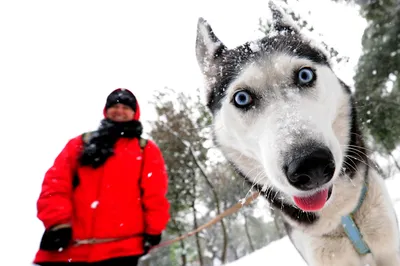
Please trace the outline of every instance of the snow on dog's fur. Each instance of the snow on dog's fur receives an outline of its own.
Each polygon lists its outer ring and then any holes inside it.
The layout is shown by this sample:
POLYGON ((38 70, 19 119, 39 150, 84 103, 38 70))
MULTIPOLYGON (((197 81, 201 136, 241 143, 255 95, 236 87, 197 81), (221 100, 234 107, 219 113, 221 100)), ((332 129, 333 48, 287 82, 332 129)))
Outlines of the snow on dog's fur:
POLYGON ((199 65, 204 76, 208 106, 212 112, 215 142, 230 162, 252 187, 262 192, 271 205, 282 213, 290 239, 308 264, 314 266, 327 265, 361 265, 394 266, 400 265, 399 250, 399 234, 395 214, 383 181, 370 164, 361 134, 357 124, 356 110, 350 90, 332 71, 327 55, 318 46, 303 36, 278 8, 271 5, 274 20, 273 29, 268 37, 247 43, 230 50, 217 38, 209 24, 203 19, 199 18, 196 46, 196 53, 199 65), (341 217, 350 213, 357 207, 364 181, 368 184, 368 191, 360 208, 353 217, 372 253, 365 255, 359 255, 346 235, 341 224, 341 217))

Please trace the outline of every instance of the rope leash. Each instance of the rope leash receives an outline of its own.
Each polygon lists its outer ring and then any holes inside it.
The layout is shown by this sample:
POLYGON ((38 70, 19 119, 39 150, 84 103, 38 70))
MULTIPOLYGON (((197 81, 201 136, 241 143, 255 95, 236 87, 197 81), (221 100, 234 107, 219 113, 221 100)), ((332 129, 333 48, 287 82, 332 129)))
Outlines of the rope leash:
POLYGON ((245 199, 240 201, 236 204, 223 212, 210 221, 206 223, 194 230, 179 237, 169 240, 164 241, 150 249, 149 252, 155 249, 168 246, 172 244, 185 239, 196 234, 205 229, 215 224, 224 218, 240 210, 243 206, 247 206, 251 204, 260 194, 260 192, 254 192, 253 194, 245 199))

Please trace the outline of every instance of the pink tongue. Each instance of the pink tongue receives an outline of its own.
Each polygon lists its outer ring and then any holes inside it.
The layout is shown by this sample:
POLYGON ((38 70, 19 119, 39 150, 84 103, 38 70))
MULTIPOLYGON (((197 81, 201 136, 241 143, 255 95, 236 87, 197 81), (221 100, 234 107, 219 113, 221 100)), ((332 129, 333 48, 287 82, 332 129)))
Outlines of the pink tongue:
POLYGON ((294 196, 294 201, 297 206, 301 209, 305 211, 317 211, 323 208, 327 200, 328 194, 328 188, 324 190, 320 191, 315 194, 312 195, 307 197, 298 197, 294 196))

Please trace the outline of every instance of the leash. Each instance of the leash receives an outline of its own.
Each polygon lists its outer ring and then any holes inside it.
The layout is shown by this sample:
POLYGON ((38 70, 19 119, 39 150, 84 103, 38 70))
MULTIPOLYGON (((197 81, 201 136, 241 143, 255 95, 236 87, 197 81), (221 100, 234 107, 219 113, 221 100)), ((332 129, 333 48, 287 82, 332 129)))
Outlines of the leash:
MULTIPOLYGON (((359 200, 357 205, 355 209, 349 214, 345 216, 342 216, 341 221, 343 227, 346 234, 352 243, 357 252, 362 255, 370 253, 370 249, 363 239, 362 235, 354 221, 353 216, 360 208, 365 198, 368 189, 366 183, 364 182, 359 200)), ((254 192, 253 194, 245 199, 241 200, 236 204, 217 216, 215 218, 192 231, 173 239, 164 241, 157 245, 152 247, 149 252, 155 249, 168 246, 192 236, 209 227, 215 224, 224 218, 240 210, 243 206, 247 206, 251 204, 260 194, 260 192, 254 192)), ((119 241, 127 239, 134 237, 141 236, 141 235, 133 235, 125 237, 115 238, 97 238, 77 240, 73 241, 75 245, 95 244, 112 242, 119 241)))
POLYGON ((236 204, 223 212, 210 221, 206 223, 194 230, 190 232, 176 238, 162 242, 159 244, 151 248, 149 251, 163 247, 168 246, 172 244, 185 239, 196 234, 205 229, 215 224, 221 220, 225 217, 230 215, 240 210, 243 206, 247 206, 251 204, 260 194, 260 192, 254 192, 253 194, 245 199, 241 200, 236 204))
POLYGON ((354 221, 353 216, 359 209, 361 206, 365 198, 367 191, 367 186, 366 182, 363 182, 363 185, 360 197, 357 205, 355 209, 348 215, 342 217, 341 220, 342 225, 346 234, 352 243, 357 252, 361 255, 367 254, 371 252, 368 246, 363 239, 362 235, 360 231, 354 221))
POLYGON ((73 245, 76 246, 85 245, 100 244, 105 243, 122 241, 124 240, 131 239, 131 238, 143 236, 143 234, 135 234, 131 235, 122 237, 106 238, 99 238, 81 239, 77 239, 73 241, 73 245))
MULTIPOLYGON (((215 224, 221 220, 225 217, 230 215, 240 210, 244 206, 248 206, 259 196, 260 192, 254 192, 253 194, 245 199, 241 200, 236 204, 223 212, 210 221, 206 223, 194 230, 190 232, 176 238, 162 242, 157 245, 152 247, 149 251, 159 248, 163 247, 168 246, 174 243, 182 240, 194 235, 199 232, 215 224)), ((130 236, 114 238, 100 238, 82 239, 78 239, 74 241, 74 246, 85 245, 97 244, 106 243, 120 241, 135 237, 142 236, 143 234, 130 235, 130 236)))

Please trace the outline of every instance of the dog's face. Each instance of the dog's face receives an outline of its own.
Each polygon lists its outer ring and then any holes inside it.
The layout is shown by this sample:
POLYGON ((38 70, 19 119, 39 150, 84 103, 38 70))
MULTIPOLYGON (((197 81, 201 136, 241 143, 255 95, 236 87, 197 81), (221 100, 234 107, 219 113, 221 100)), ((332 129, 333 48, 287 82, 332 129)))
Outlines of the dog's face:
POLYGON ((349 137, 350 121, 350 97, 348 89, 340 82, 331 69, 326 56, 320 49, 302 36, 297 29, 284 21, 282 14, 279 10, 273 8, 274 26, 271 35, 255 42, 248 43, 230 50, 217 38, 209 24, 202 19, 199 20, 196 47, 197 60, 204 75, 209 108, 214 116, 214 129, 216 142, 225 155, 249 181, 266 189, 271 188, 280 192, 286 202, 291 203, 306 211, 317 211, 325 205, 334 182, 342 170, 343 159, 349 137))

